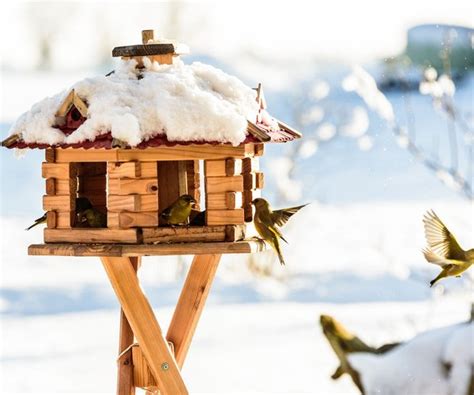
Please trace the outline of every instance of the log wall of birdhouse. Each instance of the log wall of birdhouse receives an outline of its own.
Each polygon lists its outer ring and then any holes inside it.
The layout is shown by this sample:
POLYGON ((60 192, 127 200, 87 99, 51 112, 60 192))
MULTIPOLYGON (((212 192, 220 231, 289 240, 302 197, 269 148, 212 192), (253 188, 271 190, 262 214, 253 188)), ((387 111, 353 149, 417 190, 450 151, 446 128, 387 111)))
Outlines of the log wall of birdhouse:
POLYGON ((47 218, 47 227, 51 229, 57 228, 62 229, 73 228, 75 221, 75 201, 77 190, 77 170, 74 163, 55 163, 51 150, 47 150, 46 161, 42 163, 42 177, 45 178, 46 189, 46 193, 43 197, 43 208, 46 212, 47 218))
POLYGON ((242 174, 242 159, 226 158, 228 159, 210 160, 204 160, 206 215, 206 225, 233 225, 244 224, 244 211, 242 207, 242 193, 244 189, 244 182, 242 174))
POLYGON ((246 222, 251 222, 254 214, 254 207, 251 202, 256 198, 261 197, 261 191, 264 186, 264 174, 259 171, 259 157, 254 157, 252 158, 244 158, 243 160, 242 173, 244 182, 243 201, 244 216, 246 222))
POLYGON ((130 228, 139 227, 158 226, 159 195, 158 178, 158 165, 156 161, 148 162, 133 161, 129 162, 108 162, 108 195, 107 206, 108 210, 107 215, 109 228, 130 228))

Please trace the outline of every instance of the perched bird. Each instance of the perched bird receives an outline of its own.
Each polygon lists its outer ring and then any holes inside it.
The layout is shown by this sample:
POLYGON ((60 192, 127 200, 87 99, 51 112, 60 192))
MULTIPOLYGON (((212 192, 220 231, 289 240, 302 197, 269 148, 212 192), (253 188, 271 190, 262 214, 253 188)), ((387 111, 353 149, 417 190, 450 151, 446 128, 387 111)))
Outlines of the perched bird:
POLYGON ((93 208, 89 208, 78 214, 80 217, 80 223, 84 224, 92 228, 102 228, 107 226, 107 218, 105 214, 93 208))
POLYGON ((442 270, 438 276, 430 282, 430 288, 441 279, 447 277, 454 276, 458 277, 474 263, 474 249, 464 251, 460 246, 453 235, 433 211, 428 211, 423 218, 425 234, 428 246, 422 251, 427 261, 440 266, 442 270))
MULTIPOLYGON (((92 205, 90 201, 85 197, 78 197, 80 198, 76 198, 76 202, 75 203, 76 209, 75 209, 77 221, 80 223, 82 220, 81 214, 86 210, 88 209, 92 209, 92 205)), ((46 212, 43 216, 35 220, 34 223, 24 230, 29 230, 34 227, 42 223, 46 223, 47 219, 47 215, 46 212)))
POLYGON ((269 203, 264 198, 257 198, 252 201, 252 203, 255 207, 254 224, 258 233, 264 241, 270 244, 277 254, 280 262, 283 266, 285 263, 280 247, 280 239, 287 243, 278 227, 279 226, 283 226, 289 219, 293 215, 307 204, 299 206, 285 209, 276 210, 272 210, 269 203))
POLYGON ((175 225, 181 225, 186 223, 192 211, 192 207, 196 204, 196 200, 191 196, 186 194, 181 196, 173 203, 170 206, 163 210, 160 216, 163 221, 167 224, 174 226, 175 225))

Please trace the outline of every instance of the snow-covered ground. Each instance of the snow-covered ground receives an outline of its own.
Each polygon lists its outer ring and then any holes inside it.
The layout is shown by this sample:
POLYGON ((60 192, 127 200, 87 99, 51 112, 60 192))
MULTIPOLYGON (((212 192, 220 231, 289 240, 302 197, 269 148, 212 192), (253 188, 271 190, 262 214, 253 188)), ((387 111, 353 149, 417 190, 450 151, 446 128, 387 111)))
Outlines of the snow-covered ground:
MULTIPOLYGON (((465 305, 455 298, 449 298, 434 304, 430 301, 423 302, 326 304, 322 303, 280 303, 218 304, 212 295, 205 311, 183 370, 183 375, 192 393, 234 394, 265 393, 358 394, 349 378, 345 376, 337 381, 329 379, 339 363, 321 332, 318 321, 320 314, 329 312, 369 343, 376 345, 410 338, 422 330, 467 320, 469 315, 465 305)), ((93 393, 110 394, 114 391, 116 369, 115 362, 118 337, 118 310, 98 310, 79 313, 66 313, 50 316, 7 317, 3 319, 2 344, 2 380, 1 393, 93 393)), ((157 317, 166 325, 172 315, 172 307, 167 307, 156 310, 157 317)))

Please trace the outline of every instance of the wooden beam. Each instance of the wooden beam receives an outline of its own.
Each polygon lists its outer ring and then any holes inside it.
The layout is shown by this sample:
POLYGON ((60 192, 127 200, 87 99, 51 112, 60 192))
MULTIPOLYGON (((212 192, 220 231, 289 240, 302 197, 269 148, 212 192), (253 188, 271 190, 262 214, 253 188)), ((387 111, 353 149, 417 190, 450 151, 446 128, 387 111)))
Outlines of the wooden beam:
POLYGON ((100 161, 113 162, 144 161, 144 162, 157 161, 190 160, 213 159, 240 158, 250 157, 254 156, 255 152, 254 144, 250 143, 235 147, 230 145, 212 145, 206 144, 166 146, 153 148, 139 149, 120 149, 116 148, 112 149, 96 148, 91 149, 77 148, 55 148, 56 162, 102 162, 100 161))
POLYGON ((188 393, 174 358, 171 353, 167 344, 162 335, 161 329, 149 303, 140 286, 130 258, 120 258, 102 257, 102 263, 113 288, 136 338, 158 385, 161 395, 183 395, 188 393))
POLYGON ((195 256, 189 271, 185 282, 166 336, 167 340, 173 343, 175 352, 175 358, 179 368, 182 368, 200 317, 202 312, 220 261, 221 255, 217 254, 213 255, 207 255, 195 256))
POLYGON ((221 193, 208 193, 206 196, 207 201, 206 206, 207 209, 234 209, 241 208, 243 203, 242 192, 225 192, 221 193))
POLYGON ((205 160, 205 172, 206 176, 231 176, 238 175, 242 173, 242 159, 226 158, 228 159, 214 160, 205 160))
POLYGON ((206 224, 210 226, 213 225, 226 225, 243 224, 245 223, 244 218, 244 209, 226 210, 214 210, 206 209, 206 224))
POLYGON ((243 175, 243 180, 244 189, 247 190, 259 189, 263 189, 264 185, 264 173, 260 172, 255 172, 257 173, 247 173, 243 175))
MULTIPOLYGON (((246 240, 235 242, 209 242, 183 243, 137 244, 119 244, 119 242, 111 244, 106 244, 98 242, 91 244, 69 242, 63 243, 51 243, 34 245, 30 245, 28 249, 28 255, 69 256, 94 256, 98 257, 107 256, 111 257, 132 256, 155 256, 178 255, 192 255, 225 254, 256 253, 267 250, 265 244, 262 242, 251 240, 246 240)), ((124 231, 131 231, 132 229, 124 231)))
MULTIPOLYGON (((128 351, 117 360, 118 367, 117 378, 117 395, 135 395, 135 388, 133 380, 133 374, 134 372, 132 358, 132 352, 130 348, 128 351)), ((119 356, 134 343, 134 335, 131 327, 124 313, 123 309, 121 309, 120 314, 119 351, 119 356)), ((141 257, 131 257, 130 261, 135 272, 136 273, 140 265, 141 257)))
POLYGON ((226 177, 206 177, 205 181, 206 185, 206 193, 213 193, 236 192, 240 192, 244 190, 243 177, 240 175, 236 176, 226 177))
POLYGON ((76 177, 75 167, 72 163, 54 163, 42 162, 42 178, 46 178, 69 179, 71 177, 76 177))
POLYGON ((125 178, 123 179, 109 179, 108 187, 109 187, 108 193, 115 195, 145 194, 153 194, 157 193, 158 189, 158 182, 157 178, 139 178, 135 179, 131 178, 125 178))
POLYGON ((120 228, 145 227, 154 226, 158 226, 158 211, 142 212, 128 212, 124 211, 119 213, 108 213, 108 219, 115 215, 118 216, 118 224, 120 228))
POLYGON ((43 195, 43 209, 46 211, 60 211, 75 212, 75 196, 67 195, 43 195))
POLYGON ((133 194, 131 195, 108 195, 108 210, 112 212, 131 211, 137 212, 144 211, 158 211, 158 194, 133 194))
POLYGON ((46 243, 60 243, 64 242, 69 243, 138 243, 139 241, 138 233, 137 229, 119 229, 97 228, 84 228, 62 229, 52 229, 44 228, 44 239, 46 243))
POLYGON ((143 242, 146 243, 193 242, 211 242, 226 241, 226 226, 210 226, 198 227, 192 226, 190 227, 170 227, 146 228, 142 229, 143 235, 143 242))

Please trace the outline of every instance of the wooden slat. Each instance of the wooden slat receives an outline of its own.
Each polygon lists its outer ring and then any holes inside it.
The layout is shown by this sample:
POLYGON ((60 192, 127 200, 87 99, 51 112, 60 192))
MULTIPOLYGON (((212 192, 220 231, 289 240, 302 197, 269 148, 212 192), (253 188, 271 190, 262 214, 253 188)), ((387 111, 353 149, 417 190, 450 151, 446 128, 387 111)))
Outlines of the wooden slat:
POLYGON ((224 192, 220 193, 208 193, 206 196, 207 201, 206 206, 207 209, 232 209, 241 208, 243 203, 242 192, 224 192))
POLYGON ((255 173, 249 173, 243 174, 243 180, 244 190, 263 189, 264 185, 264 174, 261 172, 257 172, 255 173))
POLYGON ((48 178, 45 182, 46 186, 46 194, 49 195, 55 195, 56 193, 56 188, 55 183, 56 179, 52 178, 48 178))
POLYGON ((158 211, 152 212, 122 212, 117 214, 119 217, 119 227, 122 228, 143 227, 152 226, 158 226, 158 211))
POLYGON ((163 161, 207 159, 222 159, 230 157, 241 158, 254 155, 255 150, 248 144, 235 147, 228 145, 178 145, 170 147, 165 147, 149 148, 141 150, 132 149, 128 150, 118 150, 117 155, 118 161, 140 160, 143 161, 163 161))
POLYGON ((135 194, 132 195, 108 195, 108 210, 113 212, 128 211, 140 212, 141 211, 158 211, 158 194, 147 194, 145 195, 135 194))
POLYGON ((200 191, 200 160, 195 160, 193 161, 187 161, 187 172, 188 194, 192 195, 196 201, 195 209, 200 211, 200 196, 201 198, 200 191))
MULTIPOLYGON (((126 256, 155 256, 178 255, 192 255, 225 254, 253 253, 267 250, 263 242, 248 240, 250 241, 226 242, 192 243, 171 243, 149 244, 120 244, 116 243, 110 244, 87 244, 70 242, 30 245, 28 249, 28 255, 75 256, 94 256, 98 257, 105 256, 115 257, 126 256)), ((134 229, 124 230, 127 231, 134 231, 134 229)))
POLYGON ((258 144, 254 144, 254 155, 258 157, 259 156, 263 156, 264 152, 264 144, 262 143, 256 143, 258 144))
POLYGON ((69 212, 47 211, 47 227, 50 228, 67 229, 72 227, 74 223, 75 216, 74 212, 69 212))
POLYGON ((140 173, 139 162, 134 161, 132 162, 114 162, 108 163, 108 172, 109 178, 122 178, 126 177, 129 178, 133 178, 140 177, 140 173))
POLYGON ((159 394, 156 381, 142 352, 140 346, 137 344, 132 347, 133 373, 133 381, 135 386, 142 388, 148 388, 144 395, 152 395, 159 394))
POLYGON ((242 173, 244 174, 258 171, 260 169, 259 164, 259 160, 258 156, 253 158, 244 158, 242 161, 242 173))
POLYGON ((95 149, 73 148, 56 148, 55 151, 56 158, 56 162, 88 162, 113 161, 117 161, 117 149, 95 149))
POLYGON ((43 209, 46 211, 69 211, 67 212, 75 211, 75 196, 67 195, 43 195, 43 209))
MULTIPOLYGON (((117 395, 135 395, 134 376, 133 378, 134 370, 132 359, 132 351, 128 350, 117 362, 118 366, 117 379, 117 395)), ((134 335, 131 327, 122 309, 121 308, 120 313, 119 351, 118 352, 120 356, 130 345, 134 343, 134 335)), ((137 257, 131 257, 130 261, 135 272, 136 273, 140 265, 141 258, 137 257)))
POLYGON ((226 210, 212 210, 206 209, 206 224, 210 226, 211 225, 224 225, 243 224, 245 223, 244 218, 244 209, 226 210))
POLYGON ((206 176, 229 176, 238 175, 242 173, 242 160, 240 159, 226 158, 228 159, 214 160, 206 160, 204 163, 206 176))
POLYGON ((48 211, 47 214, 47 221, 46 221, 48 229, 49 228, 56 228, 57 222, 57 212, 55 211, 48 211))
POLYGON ((143 242, 146 243, 193 242, 209 242, 226 241, 226 226, 212 226, 196 227, 190 226, 192 227, 173 227, 145 228, 142 230, 143 234, 143 242))
POLYGON ((216 159, 235 158, 241 158, 254 156, 255 150, 252 144, 244 144, 237 147, 229 145, 178 145, 170 147, 162 147, 142 149, 98 149, 68 148, 55 148, 56 162, 98 162, 102 161, 113 162, 124 161, 122 162, 135 161, 161 161, 184 160, 216 159))
POLYGON ((42 178, 49 178, 68 179, 76 176, 75 170, 75 166, 73 164, 65 163, 54 163, 42 162, 42 178))
POLYGON ((245 221, 250 223, 253 219, 254 213, 255 213, 255 209, 251 202, 256 198, 262 197, 261 196, 261 190, 244 190, 243 195, 243 205, 245 221))
POLYGON ((102 262, 113 288, 136 338, 158 385, 161 395, 184 395, 188 393, 175 361, 162 335, 161 329, 149 303, 140 286, 131 262, 129 258, 107 258, 103 257, 102 262))
MULTIPOLYGON (((77 191, 77 180, 74 176, 74 178, 66 179, 52 179, 50 180, 54 180, 54 186, 55 194, 60 195, 75 195, 77 191)), ((48 182, 49 179, 45 180, 48 182)))
POLYGON ((150 194, 158 192, 158 180, 155 178, 141 178, 137 179, 109 179, 109 185, 108 194, 118 195, 141 194, 150 194))
POLYGON ((173 343, 175 352, 175 359, 181 369, 185 359, 202 312, 220 261, 221 255, 216 254, 214 255, 207 255, 195 256, 189 271, 180 296, 166 336, 167 340, 173 343))
POLYGON ((239 192, 243 191, 243 178, 240 174, 239 176, 225 177, 206 177, 206 193, 211 193, 234 192, 239 192))
POLYGON ((232 242, 244 240, 246 236, 246 225, 226 225, 225 228, 225 240, 229 242, 232 242))
POLYGON ((138 243, 139 241, 138 233, 137 229, 115 229, 99 228, 95 229, 89 228, 59 229, 52 229, 44 228, 44 239, 46 243, 60 243, 64 242, 75 243, 138 243))
POLYGON ((45 151, 45 161, 49 163, 54 163, 55 161, 55 153, 54 149, 50 148, 47 148, 45 151))

